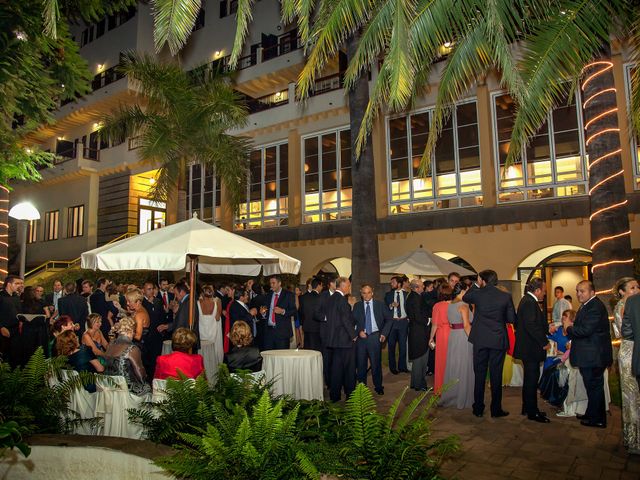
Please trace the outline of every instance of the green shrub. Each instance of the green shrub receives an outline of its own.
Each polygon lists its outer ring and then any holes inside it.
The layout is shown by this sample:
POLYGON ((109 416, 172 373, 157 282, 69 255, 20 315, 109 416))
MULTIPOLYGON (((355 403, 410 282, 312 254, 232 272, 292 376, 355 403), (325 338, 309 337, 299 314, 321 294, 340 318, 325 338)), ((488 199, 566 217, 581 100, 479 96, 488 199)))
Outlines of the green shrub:
POLYGON ((22 439, 23 429, 14 421, 10 421, 8 422, 0 423, 0 457, 4 455, 6 449, 11 449, 16 448, 26 457, 28 457, 31 451, 30 446, 22 439))

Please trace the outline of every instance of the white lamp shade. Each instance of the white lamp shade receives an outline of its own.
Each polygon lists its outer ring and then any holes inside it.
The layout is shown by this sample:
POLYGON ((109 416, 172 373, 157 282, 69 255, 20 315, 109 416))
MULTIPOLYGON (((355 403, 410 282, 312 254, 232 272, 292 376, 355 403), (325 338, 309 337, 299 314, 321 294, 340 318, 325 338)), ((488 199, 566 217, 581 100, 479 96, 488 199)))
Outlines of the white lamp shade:
POLYGON ((8 214, 9 216, 18 220, 40 220, 40 214, 38 210, 29 202, 22 202, 15 205, 10 209, 8 214))

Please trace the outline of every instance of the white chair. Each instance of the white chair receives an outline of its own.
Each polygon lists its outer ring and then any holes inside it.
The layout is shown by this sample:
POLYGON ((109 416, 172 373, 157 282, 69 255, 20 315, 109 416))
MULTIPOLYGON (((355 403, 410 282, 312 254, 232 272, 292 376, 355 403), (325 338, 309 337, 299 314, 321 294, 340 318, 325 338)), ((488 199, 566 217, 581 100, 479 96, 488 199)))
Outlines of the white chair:
MULTIPOLYGON (((93 419, 95 414, 95 410, 97 398, 97 393, 91 393, 83 388, 78 388, 72 393, 69 404, 69 409, 76 413, 78 418, 85 420, 93 419)), ((89 422, 80 422, 73 429, 73 433, 87 435, 97 435, 99 429, 96 425, 89 422)), ((66 381, 72 378, 78 377, 78 373, 73 370, 62 370, 61 375, 62 381, 66 381)))
MULTIPOLYGON (((588 400, 586 391, 582 377, 578 368, 572 367, 569 360, 565 361, 566 373, 561 371, 560 380, 560 386, 563 386, 567 382, 569 386, 567 396, 563 404, 563 410, 557 414, 560 416, 574 416, 577 414, 583 415, 587 408, 588 400)), ((604 383, 605 405, 606 410, 609 411, 609 405, 611 401, 609 385, 608 384, 608 370, 604 370, 604 383)))
POLYGON ((128 409, 140 408, 151 399, 151 395, 138 396, 129 392, 125 378, 122 376, 112 376, 106 377, 102 376, 97 379, 96 385, 98 394, 95 410, 95 416, 104 419, 103 435, 107 436, 122 437, 136 439, 142 438, 143 432, 142 426, 129 422, 128 415, 128 409))
POLYGON ((153 379, 152 388, 153 388, 152 395, 152 403, 158 403, 163 401, 167 399, 166 388, 167 381, 164 379, 153 379))

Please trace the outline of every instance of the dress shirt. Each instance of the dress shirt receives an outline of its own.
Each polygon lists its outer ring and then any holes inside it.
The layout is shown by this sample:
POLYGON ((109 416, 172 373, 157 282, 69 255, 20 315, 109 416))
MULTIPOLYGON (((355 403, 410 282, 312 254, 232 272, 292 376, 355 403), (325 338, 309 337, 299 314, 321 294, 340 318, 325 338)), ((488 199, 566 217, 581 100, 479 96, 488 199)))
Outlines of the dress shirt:
POLYGON ((398 316, 398 307, 392 308, 394 319, 401 318, 407 318, 405 307, 405 301, 404 290, 400 289, 401 290, 395 290, 394 295, 394 301, 399 303, 400 312, 400 316, 398 316))
POLYGON ((281 289, 277 292, 273 292, 267 319, 268 323, 268 326, 273 327, 275 327, 274 317, 274 313, 273 311, 276 306, 276 295, 278 296, 278 300, 279 300, 282 293, 282 289, 281 289))
MULTIPOLYGON (((364 301, 364 302, 365 320, 366 318, 366 314, 367 306, 369 307, 371 316, 371 333, 374 333, 379 331, 379 330, 375 317, 373 301, 371 300, 369 301, 364 301)), ((365 326, 366 324, 366 320, 365 321, 365 326)))

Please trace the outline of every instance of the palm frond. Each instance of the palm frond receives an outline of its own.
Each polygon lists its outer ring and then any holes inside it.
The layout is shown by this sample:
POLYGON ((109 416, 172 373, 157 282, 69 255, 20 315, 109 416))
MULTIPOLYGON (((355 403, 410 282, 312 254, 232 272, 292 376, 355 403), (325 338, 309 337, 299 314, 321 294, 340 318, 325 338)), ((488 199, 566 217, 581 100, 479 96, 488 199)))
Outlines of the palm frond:
POLYGON ((43 0, 44 6, 42 14, 43 17, 44 29, 45 34, 53 39, 57 39, 57 25, 60 18, 60 12, 59 7, 58 0, 43 0))
POLYGON ((229 62, 231 67, 235 68, 238 60, 241 56, 244 44, 248 31, 249 26, 253 19, 253 10, 254 0, 238 0, 238 4, 236 16, 236 31, 232 51, 229 62))
POLYGON ((316 5, 316 0, 294 0, 295 14, 297 18, 298 30, 302 42, 306 49, 306 47, 310 40, 312 16, 316 5))
POLYGON ((400 110, 405 107, 410 99, 413 88, 412 80, 414 77, 415 69, 409 54, 409 45, 408 38, 409 26, 411 19, 415 17, 416 9, 415 2, 408 0, 396 0, 395 5, 394 20, 388 53, 385 58, 385 63, 389 63, 391 72, 389 80, 392 86, 388 100, 389 107, 393 111, 400 110))
POLYGON ((201 7, 201 0, 152 0, 151 3, 154 20, 154 40, 157 53, 167 44, 172 55, 176 55, 186 42, 192 30, 201 7))

